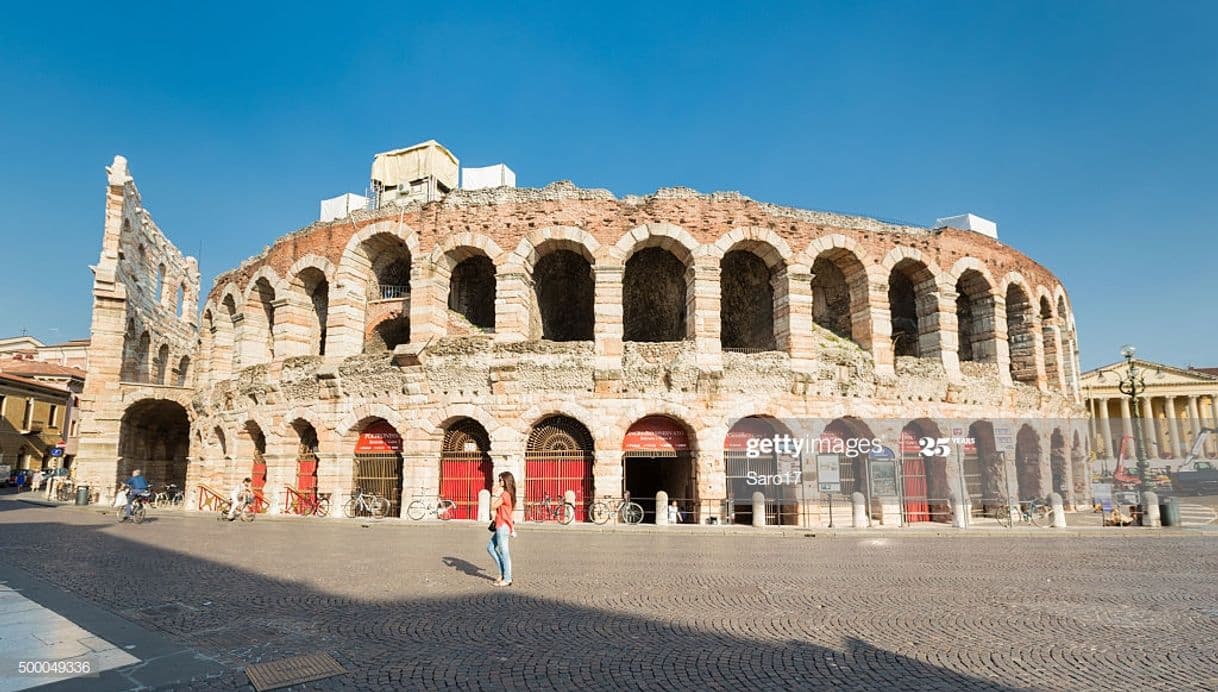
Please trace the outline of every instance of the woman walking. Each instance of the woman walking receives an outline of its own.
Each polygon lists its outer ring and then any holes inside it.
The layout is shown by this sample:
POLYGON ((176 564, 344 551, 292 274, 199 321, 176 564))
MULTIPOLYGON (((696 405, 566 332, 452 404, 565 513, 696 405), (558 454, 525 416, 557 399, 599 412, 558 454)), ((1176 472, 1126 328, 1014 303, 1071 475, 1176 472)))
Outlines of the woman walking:
POLYGON ((494 586, 510 586, 512 582, 511 563, 509 544, 510 535, 514 535, 513 509, 516 503, 516 487, 514 477, 511 472, 504 472, 499 475, 496 487, 492 492, 491 507, 493 530, 487 549, 496 562, 502 577, 494 582, 494 586))

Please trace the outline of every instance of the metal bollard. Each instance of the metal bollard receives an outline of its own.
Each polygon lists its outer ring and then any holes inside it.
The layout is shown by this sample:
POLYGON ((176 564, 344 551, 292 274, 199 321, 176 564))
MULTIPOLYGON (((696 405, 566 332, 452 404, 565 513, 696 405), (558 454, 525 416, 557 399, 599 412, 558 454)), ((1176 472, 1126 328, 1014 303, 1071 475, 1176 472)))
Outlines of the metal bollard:
POLYGON ((668 493, 662 490, 657 492, 655 500, 655 524, 658 526, 666 526, 669 524, 668 519, 668 493))
POLYGON ((853 528, 867 528, 869 525, 868 514, 866 506, 866 497, 860 492, 852 492, 851 497, 853 512, 853 528))
POLYGON ((757 491, 752 494, 752 525, 755 527, 764 527, 766 518, 765 513, 765 497, 762 492, 757 491))
POLYGON ((490 522, 490 491, 486 489, 481 489, 478 494, 477 505, 477 520, 481 522, 490 522))
POLYGON ((1143 516, 1142 525, 1151 528, 1162 528, 1158 496, 1152 491, 1147 491, 1142 493, 1142 498, 1143 516))
POLYGON ((1053 512, 1052 528, 1067 528, 1063 499, 1060 494, 1055 492, 1050 494, 1049 499, 1050 505, 1053 512))

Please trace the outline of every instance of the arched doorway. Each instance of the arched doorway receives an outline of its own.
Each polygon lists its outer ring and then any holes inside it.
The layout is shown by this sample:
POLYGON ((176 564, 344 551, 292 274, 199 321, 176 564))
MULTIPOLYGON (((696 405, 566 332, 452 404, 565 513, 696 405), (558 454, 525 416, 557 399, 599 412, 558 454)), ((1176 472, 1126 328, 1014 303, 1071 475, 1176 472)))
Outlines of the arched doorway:
POLYGON ((1003 471, 1000 458, 997 453, 993 424, 988 421, 975 421, 968 428, 968 440, 963 447, 963 469, 965 485, 971 502, 971 515, 976 516, 992 516, 992 509, 1000 505, 1000 499, 1003 495, 1003 471))
POLYGON ((951 522, 950 503, 946 469, 947 459, 942 454, 938 441, 942 436, 938 425, 925 419, 911 422, 902 428, 900 440, 902 511, 904 523, 933 522, 951 522))
POLYGON ((354 484, 356 489, 375 494, 388 500, 390 504, 385 516, 399 517, 401 512, 401 499, 403 460, 402 455, 402 438, 393 426, 383 419, 373 418, 364 425, 360 431, 354 450, 354 484))
POLYGON ((315 495, 318 490, 319 442, 317 433, 313 425, 301 419, 297 419, 292 426, 298 438, 296 466, 295 490, 301 495, 311 497, 315 495))
MULTIPOLYGON (((818 440, 817 459, 818 474, 822 467, 836 468, 838 475, 837 490, 826 490, 824 498, 827 503, 841 508, 836 516, 830 514, 827 518, 836 526, 849 526, 851 519, 851 495, 855 492, 863 493, 870 503, 869 517, 878 518, 875 511, 878 505, 874 500, 875 493, 870 482, 873 455, 885 457, 878 459, 880 475, 886 477, 890 466, 892 473, 891 482, 895 485, 895 456, 888 451, 870 449, 870 442, 875 436, 864 422, 851 416, 833 420, 828 424, 818 440), (865 449, 861 443, 863 439, 869 442, 865 449)), ((825 479, 818 476, 818 483, 825 479)), ((893 486, 892 495, 897 492, 893 486)))
POLYGON ((190 423, 186 409, 174 401, 153 399, 145 399, 132 404, 125 412, 120 424, 119 445, 120 462, 117 466, 116 482, 123 482, 134 469, 141 469, 151 488, 159 489, 170 482, 183 490, 186 484, 188 461, 190 423))
POLYGON ((1025 424, 1019 430, 1016 437, 1015 462, 1019 501, 1024 501, 1041 498, 1041 466, 1040 462, 1041 452, 1038 436, 1031 426, 1025 424))
POLYGON ((488 433, 481 424, 471 418, 462 418, 449 425, 444 434, 440 463, 440 497, 454 501, 457 507, 450 517, 460 519, 476 519, 479 491, 492 488, 493 463, 489 454, 490 444, 488 433))
POLYGON ((799 507, 797 497, 799 461, 792 455, 793 450, 788 444, 773 444, 775 438, 790 434, 785 428, 779 428, 775 421, 756 416, 750 416, 737 421, 728 432, 724 444, 724 460, 726 480, 728 513, 734 523, 749 524, 753 521, 752 494, 761 491, 766 497, 766 525, 799 525, 799 507))
POLYGON ((591 435, 585 426, 574 418, 558 415, 545 418, 533 426, 528 439, 525 456, 525 493, 524 497, 526 516, 531 505, 541 503, 547 495, 555 501, 561 502, 565 492, 571 489, 575 494, 576 521, 585 521, 588 515, 587 510, 593 499, 593 477, 594 443, 591 435))
POLYGON ((652 415, 636 421, 628 430, 623 440, 623 489, 630 494, 631 499, 644 508, 644 522, 655 523, 656 512, 667 512, 667 507, 656 507, 656 494, 661 490, 667 493, 671 501, 676 501, 683 523, 698 523, 696 469, 690 437, 682 423, 666 416, 652 415))
POLYGON ((246 448, 243 455, 248 454, 250 465, 249 475, 255 498, 254 507, 255 512, 265 512, 269 506, 269 500, 266 496, 265 489, 267 477, 267 463, 265 458, 266 446, 265 436, 259 425, 253 421, 247 421, 242 430, 239 439, 242 447, 246 448))
MULTIPOLYGON (((1071 496, 1068 481, 1066 439, 1060 428, 1055 428, 1051 435, 1050 455, 1051 487, 1052 492, 1056 492, 1064 499, 1071 496)), ((1135 425, 1140 424, 1140 421, 1135 421, 1135 425)))

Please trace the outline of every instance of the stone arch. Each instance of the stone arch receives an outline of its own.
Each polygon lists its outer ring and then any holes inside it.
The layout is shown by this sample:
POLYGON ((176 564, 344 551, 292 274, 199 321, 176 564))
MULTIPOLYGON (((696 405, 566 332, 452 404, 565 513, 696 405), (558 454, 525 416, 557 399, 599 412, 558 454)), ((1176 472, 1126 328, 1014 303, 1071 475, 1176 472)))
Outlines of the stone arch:
POLYGON ((622 441, 622 481, 625 492, 644 509, 644 520, 654 524, 660 514, 670 514, 669 504, 657 504, 657 494, 663 491, 676 506, 675 519, 700 523, 698 480, 697 445, 694 427, 684 419, 667 414, 649 413, 629 423, 622 441))
POLYGON ((953 280, 956 303, 959 360, 992 363, 997 362, 998 354, 995 324, 996 310, 995 283, 987 268, 975 258, 961 258, 953 267, 948 279, 953 280))
POLYGON ((807 266, 812 276, 813 321, 815 325, 865 348, 871 331, 869 280, 865 256, 854 240, 838 233, 813 240, 800 258, 800 263, 807 266))
POLYGON ((528 309, 530 338, 554 341, 591 341, 594 337, 595 315, 595 279, 593 266, 596 254, 601 248, 595 239, 580 229, 565 227, 547 229, 554 233, 554 237, 545 237, 534 231, 518 245, 510 259, 528 276, 530 295, 528 309))
POLYGON ((283 293, 282 289, 277 290, 278 278, 265 266, 251 279, 246 292, 243 314, 242 342, 240 348, 248 358, 243 359, 244 365, 250 365, 270 362, 275 359, 276 350, 275 335, 277 300, 283 293))
POLYGON ((1038 287, 1039 320, 1044 357, 1045 374, 1050 388, 1061 390, 1063 386, 1063 380, 1061 370, 1062 361, 1061 344, 1061 335, 1059 331, 1059 320, 1055 314, 1052 298, 1043 287, 1038 287))
POLYGON ((1071 394, 1077 389, 1077 372, 1075 359, 1076 343, 1076 336, 1073 326, 1073 318, 1063 291, 1059 285, 1055 290, 1056 302, 1061 348, 1061 362, 1065 381, 1066 393, 1071 394))
POLYGON ((664 247, 652 246, 638 249, 627 259, 623 274, 622 294, 623 324, 623 341, 666 342, 681 341, 688 337, 692 322, 688 314, 693 292, 693 267, 664 247))
POLYGON ((699 251, 700 243, 684 228, 668 223, 650 223, 633 228, 615 243, 616 255, 624 261, 640 250, 651 247, 660 247, 670 252, 688 266, 692 266, 694 257, 699 251))
MULTIPOLYGON (((410 325, 411 288, 415 272, 412 265, 419 256, 417 233, 401 222, 379 221, 366 226, 352 235, 344 248, 335 274, 334 289, 330 295, 327 325, 327 352, 342 355, 354 355, 364 349, 366 337, 387 320, 394 320, 395 324, 389 326, 395 333, 409 335, 410 325)), ((379 343, 372 346, 384 346, 382 337, 379 343)))
POLYGON ((170 482, 185 489, 189 458, 191 419, 188 409, 176 401, 162 398, 141 398, 127 406, 120 420, 118 446, 119 460, 116 471, 116 481, 120 482, 130 476, 133 470, 141 469, 151 487, 158 488, 170 482))
POLYGON ((455 325, 459 328, 458 333, 482 330, 494 331, 497 271, 493 258, 502 256, 502 252, 493 241, 477 234, 463 233, 457 237, 449 238, 432 252, 431 261, 437 284, 445 289, 448 315, 446 322, 450 332, 455 325))
POLYGON ((948 461, 946 457, 938 455, 925 455, 922 443, 923 438, 940 439, 943 435, 940 426, 932 420, 924 417, 907 422, 901 429, 899 451, 901 460, 900 491, 903 502, 902 518, 904 522, 950 522, 951 515, 948 461))
POLYGON ((1042 459, 1041 443, 1038 434, 1032 426, 1025 424, 1020 427, 1016 437, 1015 464, 1018 498, 1021 501, 1043 498, 1042 459))
POLYGON ((444 430, 457 420, 468 418, 476 421, 486 429, 489 435, 501 426, 497 418, 481 407, 470 403, 447 404, 430 414, 426 420, 425 429, 434 435, 441 435, 444 430))
POLYGON ((712 244, 704 247, 705 253, 712 259, 721 261, 728 252, 738 249, 747 249, 757 255, 771 268, 790 265, 794 260, 793 252, 785 240, 772 229, 752 226, 734 227, 712 244))
POLYGON ((941 272, 933 263, 914 248, 898 246, 889 252, 880 263, 881 268, 888 272, 888 304, 892 327, 893 352, 895 356, 930 357, 937 353, 941 340, 937 318, 938 308, 938 294, 941 272))
POLYGON ((495 258, 498 266, 518 265, 531 273, 537 261, 547 253, 557 250, 565 250, 573 252, 581 256, 590 264, 594 264, 603 248, 596 238, 581 228, 566 226, 552 226, 530 231, 518 244, 510 256, 495 258))
POLYGON ((718 256, 720 267, 720 339, 722 349, 748 352, 774 350, 787 341, 789 327, 787 306, 789 302, 787 268, 790 250, 780 238, 764 229, 744 228, 731 231, 715 245, 712 256, 718 256), (732 238, 737 239, 729 245, 725 243, 732 238))
POLYGON ((179 360, 175 381, 177 386, 184 387, 188 386, 189 379, 190 357, 184 354, 179 360))
POLYGON ((1018 273, 1010 273, 1003 280, 1003 292, 1006 316, 1008 350, 1010 355, 1009 369, 1012 380, 1021 383, 1035 385, 1038 378, 1038 369, 1036 355, 1036 319, 1026 281, 1018 273))
POLYGON ((353 447, 360 431, 373 419, 383 419, 396 430, 401 431, 408 428, 404 423, 397 409, 386 404, 375 402, 371 402, 356 406, 338 421, 335 430, 340 439, 339 443, 344 452, 353 447))
POLYGON ((143 330, 137 340, 134 355, 134 361, 131 382, 147 383, 152 381, 151 359, 151 333, 147 330, 143 330))
POLYGON ((164 385, 169 384, 168 378, 170 370, 170 353, 168 344, 162 343, 158 349, 157 354, 153 362, 154 375, 150 381, 155 384, 164 385))
POLYGON ((531 505, 543 502, 546 497, 560 501, 569 492, 575 493, 575 521, 586 520, 595 493, 593 471, 596 449, 596 442, 589 427, 580 419, 560 414, 552 414, 539 419, 529 427, 524 448, 524 506, 527 517, 531 505))

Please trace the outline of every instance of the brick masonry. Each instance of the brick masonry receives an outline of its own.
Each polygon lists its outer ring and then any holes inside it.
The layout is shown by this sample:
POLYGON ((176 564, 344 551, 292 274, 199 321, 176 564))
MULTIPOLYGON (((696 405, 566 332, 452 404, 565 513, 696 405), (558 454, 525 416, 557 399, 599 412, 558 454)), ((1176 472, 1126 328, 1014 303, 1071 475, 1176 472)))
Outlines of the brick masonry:
MULTIPOLYGON (((139 400, 171 401, 187 409, 190 449, 167 453, 166 468, 181 466, 192 495, 199 483, 227 486, 246 474, 256 445, 268 463, 268 485, 277 496, 294 478, 301 420, 319 433, 319 488, 342 500, 353 484, 351 454, 360 430, 377 417, 388 421, 404 437, 403 493, 438 492, 440 443, 446 426, 463 417, 475 418, 489 433, 494 467, 523 477, 525 444, 531 427, 549 414, 564 414, 582 422, 594 437, 596 495, 617 495, 622 485, 622 438, 632 423, 649 414, 669 415, 685 427, 694 446, 698 496, 725 497, 723 438, 733 422, 748 415, 776 418, 966 421, 1023 418, 1038 442, 1038 495, 1050 493, 1050 443, 1055 428, 1076 445, 1066 469, 1068 502, 1084 500, 1086 479, 1081 471, 1087 423, 1078 390, 1077 339, 1066 290, 1043 266, 995 240, 967 231, 896 226, 869 219, 778 207, 732 194, 666 189, 649 196, 620 198, 558 182, 544 188, 454 192, 441 201, 364 212, 290 233, 232 271, 220 275, 202 305, 201 328, 193 322, 197 269, 166 242, 140 207, 133 182, 111 170, 105 239, 95 287, 94 338, 86 406, 93 436, 81 468, 106 486, 114 480, 122 414, 139 400), (669 251, 685 268, 685 340, 661 343, 624 342, 623 278, 631 255, 652 246, 669 251), (594 295, 593 341, 544 342, 532 271, 540 258, 557 249, 575 252, 590 264, 594 295), (721 261, 732 251, 750 252, 764 264, 773 298, 773 351, 724 350, 721 346, 721 261), (171 275, 186 277, 186 317, 179 318, 124 281, 117 251, 134 243, 124 221, 154 237, 171 275), (140 349, 123 325, 133 317, 193 363, 187 387, 123 383, 119 375, 140 349), (476 254, 490 258, 495 270, 494 329, 475 329, 448 309, 449 280, 459 262, 476 254), (912 291, 913 356, 895 356, 889 288, 894 271, 909 279, 912 291), (409 341, 390 353, 364 353, 367 335, 387 316, 409 319, 409 341), (389 297, 376 289, 377 273, 390 257, 409 257, 409 294, 389 297), (818 259, 830 261, 844 286, 828 287, 818 305, 812 271, 818 259), (957 309, 960 292, 968 301, 969 360, 962 361, 957 309), (318 277, 325 277, 327 311, 321 324, 314 296, 318 277), (814 318, 835 304, 849 309, 819 324, 814 318)), ((1021 474, 1008 459, 1009 477, 1021 474)))

